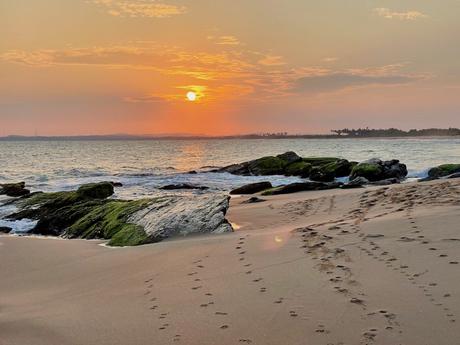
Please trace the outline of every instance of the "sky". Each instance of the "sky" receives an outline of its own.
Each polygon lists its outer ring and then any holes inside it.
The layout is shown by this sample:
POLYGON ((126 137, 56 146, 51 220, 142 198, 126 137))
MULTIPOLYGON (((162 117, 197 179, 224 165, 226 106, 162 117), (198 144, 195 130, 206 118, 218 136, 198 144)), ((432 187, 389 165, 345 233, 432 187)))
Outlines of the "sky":
POLYGON ((270 132, 311 133, 328 133, 331 129, 364 127, 379 128, 397 127, 403 129, 437 127, 460 127, 460 0, 122 0, 0 0, 0 135, 77 135, 122 133, 133 134, 157 134, 161 133, 219 135, 270 132), (191 102, 186 96, 191 93, 196 99, 191 102))

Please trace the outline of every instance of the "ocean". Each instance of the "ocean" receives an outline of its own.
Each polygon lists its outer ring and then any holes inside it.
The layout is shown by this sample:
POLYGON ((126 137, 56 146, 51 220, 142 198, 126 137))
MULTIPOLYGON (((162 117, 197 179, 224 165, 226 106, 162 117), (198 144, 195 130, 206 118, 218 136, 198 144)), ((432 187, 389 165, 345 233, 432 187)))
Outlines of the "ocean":
MULTIPOLYGON (((273 176, 269 177, 243 176, 234 176, 227 173, 210 173, 205 170, 253 159, 264 156, 278 154, 288 151, 294 151, 302 156, 333 156, 355 161, 360 161, 372 158, 391 159, 398 159, 408 166, 410 180, 426 176, 428 168, 444 163, 460 163, 460 139, 455 138, 385 139, 269 139, 239 140, 183 140, 101 141, 0 141, 0 183, 25 181, 31 191, 48 191, 69 190, 85 183, 101 181, 113 181, 122 183, 124 187, 116 189, 115 197, 125 199, 134 199, 155 196, 170 192, 160 191, 158 187, 174 183, 188 183, 210 187, 208 192, 229 190, 247 183, 269 180, 274 186, 301 180, 296 177, 273 176), (198 174, 187 174, 194 169, 198 174)), ((27 228, 31 224, 13 224, 19 231, 23 225, 27 228)), ((0 217, 10 211, 0 207, 0 217)), ((202 193, 202 191, 184 191, 181 193, 202 193)), ((0 220, 0 225, 12 226, 0 220)))

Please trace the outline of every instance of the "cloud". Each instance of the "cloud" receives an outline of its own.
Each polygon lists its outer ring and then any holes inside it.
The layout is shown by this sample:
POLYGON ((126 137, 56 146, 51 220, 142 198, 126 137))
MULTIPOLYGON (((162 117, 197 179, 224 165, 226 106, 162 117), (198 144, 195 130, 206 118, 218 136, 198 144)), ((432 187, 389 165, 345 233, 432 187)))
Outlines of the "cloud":
POLYGON ((240 42, 236 37, 228 35, 229 36, 221 36, 216 38, 216 44, 221 45, 228 45, 232 46, 239 45, 240 43, 240 42))
POLYGON ((430 17, 429 16, 425 14, 418 11, 414 11, 398 12, 393 11, 388 8, 376 8, 372 11, 378 15, 384 18, 389 19, 409 20, 411 21, 426 18, 430 17))
POLYGON ((279 66, 287 64, 284 61, 282 56, 279 56, 267 55, 258 61, 258 63, 264 66, 279 66))
POLYGON ((293 67, 281 56, 249 50, 242 45, 222 46, 221 51, 199 51, 147 41, 135 41, 120 45, 77 48, 69 48, 58 50, 45 49, 32 51, 13 50, 0 54, 0 61, 25 65, 34 68, 48 68, 68 66, 104 70, 147 71, 153 75, 167 77, 157 78, 165 81, 153 87, 161 92, 125 96, 124 101, 151 103, 165 101, 184 100, 184 89, 193 90, 199 94, 206 94, 202 102, 241 97, 252 102, 263 101, 292 96, 301 93, 324 93, 371 85, 390 85, 405 84, 423 78, 423 76, 407 75, 401 72, 405 65, 397 64, 368 68, 339 69, 330 67, 293 67))
POLYGON ((179 6, 162 3, 160 3, 154 0, 140 0, 130 1, 108 0, 92 0, 93 3, 105 9, 107 13, 113 16, 128 17, 133 17, 131 18, 139 17, 162 18, 172 17, 173 16, 182 14, 186 12, 186 8, 183 6, 179 6))
POLYGON ((418 76, 414 76, 399 74, 391 74, 387 75, 377 74, 360 74, 348 72, 333 72, 328 74, 305 76, 296 80, 293 85, 293 91, 297 92, 316 93, 321 93, 332 92, 350 88, 369 86, 406 84, 421 78, 418 76))

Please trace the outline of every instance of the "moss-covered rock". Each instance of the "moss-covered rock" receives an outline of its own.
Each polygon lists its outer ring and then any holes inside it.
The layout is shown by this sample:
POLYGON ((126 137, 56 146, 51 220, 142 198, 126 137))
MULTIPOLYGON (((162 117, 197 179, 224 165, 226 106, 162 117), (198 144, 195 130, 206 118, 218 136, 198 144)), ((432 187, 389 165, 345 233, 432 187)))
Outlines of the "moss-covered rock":
POLYGON ((445 164, 432 168, 428 171, 428 176, 431 178, 437 178, 447 176, 455 173, 460 172, 460 164, 445 164))
POLYGON ((284 175, 284 170, 288 163, 284 160, 280 158, 271 156, 267 156, 250 162, 248 165, 248 169, 252 175, 262 176, 273 175, 284 175))
POLYGON ((80 218, 65 231, 65 236, 72 238, 97 239, 110 239, 109 244, 116 246, 130 246, 143 244, 151 242, 148 236, 144 231, 142 227, 128 222, 128 218, 134 213, 143 208, 147 207, 154 200, 143 200, 131 201, 111 200, 102 204, 93 206, 87 214, 80 218))
POLYGON ((288 176, 299 176, 305 178, 309 177, 313 166, 312 165, 311 163, 306 162, 302 160, 288 165, 285 169, 284 174, 288 176))
POLYGON ((98 183, 93 183, 87 184, 80 186, 76 192, 79 197, 83 199, 87 198, 96 199, 104 199, 110 197, 114 192, 114 185, 110 182, 102 182, 98 183))
POLYGON ((26 189, 25 186, 25 182, 20 182, 18 183, 17 183, 0 184, 0 195, 4 194, 5 195, 12 197, 17 197, 24 196, 30 194, 30 190, 26 189))
POLYGON ((358 177, 363 177, 370 181, 377 181, 381 178, 383 170, 381 166, 377 164, 371 163, 361 163, 355 166, 354 166, 351 172, 350 179, 354 179, 358 177))
POLYGON ((334 161, 327 159, 327 160, 316 166, 312 168, 310 175, 310 179, 314 181, 328 182, 332 182, 335 178, 347 176, 349 175, 352 169, 352 164, 348 160, 342 159, 337 159, 334 161))

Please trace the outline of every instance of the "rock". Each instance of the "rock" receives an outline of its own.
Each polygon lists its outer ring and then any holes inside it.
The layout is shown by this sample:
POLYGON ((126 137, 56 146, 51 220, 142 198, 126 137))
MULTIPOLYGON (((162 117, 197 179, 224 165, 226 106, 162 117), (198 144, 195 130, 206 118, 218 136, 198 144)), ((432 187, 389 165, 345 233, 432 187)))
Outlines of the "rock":
POLYGON ((240 194, 252 194, 256 193, 272 188, 272 184, 269 182, 264 181, 266 182, 251 183, 235 189, 230 192, 231 195, 240 194))
POLYGON ((400 180, 404 179, 407 175, 407 170, 406 165, 400 163, 398 160, 382 161, 379 159, 372 159, 360 163, 353 167, 350 176, 350 180, 360 176, 365 178, 372 182, 384 180, 388 179, 393 178, 400 180))
POLYGON ((341 186, 341 188, 346 189, 356 188, 360 188, 367 184, 369 184, 369 180, 361 176, 359 176, 341 186))
POLYGON ((252 175, 256 176, 279 175, 283 175, 286 167, 290 164, 302 160, 299 156, 293 152, 288 152, 275 156, 268 156, 257 159, 251 161, 245 162, 239 164, 235 164, 218 169, 212 171, 217 172, 226 172, 237 175, 249 176, 252 175))
POLYGON ((277 158, 279 158, 284 161, 288 163, 286 164, 290 164, 301 161, 302 159, 302 158, 292 151, 287 151, 289 152, 286 152, 277 156, 277 158))
POLYGON ((18 183, 0 184, 0 195, 6 195, 12 197, 18 197, 30 194, 30 190, 26 189, 25 188, 25 182, 20 182, 18 183))
POLYGON ((188 189, 205 190, 209 189, 209 187, 203 186, 198 186, 185 183, 180 183, 182 184, 172 184, 159 187, 159 189, 164 190, 171 190, 188 189))
POLYGON ((0 226, 0 233, 4 233, 8 234, 9 233, 12 231, 12 228, 3 226, 0 226))
POLYGON ((284 174, 287 176, 299 176, 303 178, 305 178, 309 177, 312 170, 313 165, 304 161, 300 161, 292 163, 285 168, 284 174))
POLYGON ((417 181, 420 182, 427 182, 435 180, 436 180, 440 179, 436 177, 424 177, 426 178, 422 178, 417 181))
POLYGON ((120 182, 109 182, 111 183, 113 187, 121 187, 124 185, 120 182))
POLYGON ((84 199, 86 198, 97 199, 103 199, 107 198, 112 195, 113 195, 114 191, 114 185, 110 182, 102 182, 98 183, 93 183, 87 184, 80 186, 76 192, 78 196, 84 199))
POLYGON ((264 202, 267 200, 256 197, 252 197, 240 203, 243 204, 248 204, 264 202))
POLYGON ((314 167, 311 171, 309 179, 313 181, 330 182, 334 181, 335 178, 340 177, 348 176, 352 169, 352 164, 348 161, 344 159, 337 159, 339 160, 332 161, 325 164, 314 167))
POLYGON ((446 176, 447 179, 460 178, 460 172, 459 172, 446 176))
POLYGON ((160 198, 154 202, 130 216, 128 220, 131 223, 142 227, 149 238, 154 241, 161 240, 172 236, 193 234, 198 233, 221 233, 233 231, 232 227, 224 217, 229 206, 229 201, 230 197, 223 194, 207 194, 190 197, 188 196, 175 196, 160 198))
POLYGON ((188 170, 187 174, 197 174, 197 171, 193 170, 189 171, 188 170))
POLYGON ((382 186, 395 184, 399 184, 401 181, 397 178, 389 178, 387 179, 381 180, 373 182, 369 182, 369 184, 373 185, 382 186))
POLYGON ((151 199, 129 201, 103 198, 111 195, 113 188, 112 184, 105 182, 101 183, 84 185, 74 191, 36 194, 26 199, 17 199, 14 204, 20 208, 19 212, 10 215, 5 218, 17 220, 26 218, 38 221, 31 233, 45 235, 61 236, 69 238, 100 239, 108 239, 110 245, 118 246, 137 245, 155 242, 178 233, 182 234, 200 232, 217 232, 232 231, 231 227, 225 219, 225 214, 228 208, 229 197, 222 194, 215 194, 199 196, 169 196, 151 199))
POLYGON ((454 174, 460 172, 460 164, 445 164, 432 168, 428 171, 428 177, 433 178, 438 178, 443 177, 454 174))
POLYGON ((279 187, 268 190, 261 195, 270 195, 287 194, 305 191, 321 190, 328 189, 339 188, 342 184, 333 182, 332 183, 314 182, 301 182, 299 183, 294 183, 279 187))

